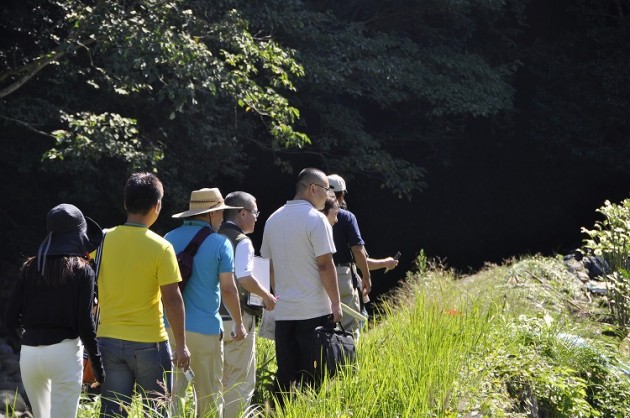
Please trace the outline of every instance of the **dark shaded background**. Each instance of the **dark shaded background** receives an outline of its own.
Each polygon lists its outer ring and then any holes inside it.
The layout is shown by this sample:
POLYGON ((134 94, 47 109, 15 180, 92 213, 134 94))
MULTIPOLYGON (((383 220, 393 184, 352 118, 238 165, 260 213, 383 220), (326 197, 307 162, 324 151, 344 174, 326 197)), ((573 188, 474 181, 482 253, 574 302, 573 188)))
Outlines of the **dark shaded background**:
MULTIPOLYGON (((414 102, 388 106, 368 102, 364 97, 340 97, 339 103, 350 102, 367 122, 366 131, 381 133, 402 125, 396 133, 409 132, 417 137, 400 138, 392 134, 383 145, 390 154, 426 168, 427 189, 404 199, 381 187, 384 181, 348 166, 346 170, 334 170, 346 179, 350 193, 347 200, 358 220, 371 257, 380 258, 402 251, 401 266, 384 277, 381 271, 374 274, 375 294, 387 290, 408 272, 420 249, 463 273, 474 271, 487 262, 498 263, 509 257, 538 253, 547 255, 568 253, 581 245, 581 226, 591 228, 597 217, 596 209, 608 199, 616 203, 627 197, 630 177, 627 151, 630 128, 627 116, 630 94, 626 73, 630 43, 630 2, 584 2, 531 0, 526 8, 526 24, 513 51, 519 62, 513 81, 514 94, 513 109, 484 117, 453 115, 454 133, 425 138, 423 130, 406 129, 415 124, 433 125, 434 119, 414 120, 414 102), (603 13, 611 18, 598 20, 603 13)), ((65 200, 76 204, 106 228, 123 222, 122 191, 126 176, 119 162, 85 175, 93 187, 80 196, 67 196, 78 183, 85 184, 74 172, 45 172, 39 158, 50 144, 24 139, 25 131, 19 126, 6 123, 2 135, 5 144, 0 167, 0 224, 3 269, 10 278, 25 256, 33 255, 45 233, 45 210, 65 200)), ((317 143, 318 114, 302 113, 306 127, 315 132, 313 146, 300 153, 281 156, 295 169, 293 173, 282 172, 269 151, 245 145, 244 152, 251 157, 251 166, 241 180, 230 180, 231 167, 204 166, 176 167, 186 174, 208 172, 228 177, 214 184, 194 184, 194 188, 219 187, 224 195, 233 190, 244 190, 256 195, 262 214, 253 237, 256 248, 260 243, 265 219, 294 194, 295 179, 301 167, 314 166, 326 170, 327 162, 317 143)), ((163 213, 153 229, 162 234, 179 224, 169 216, 187 208, 176 206, 187 200, 186 192, 176 192, 165 178, 166 193, 163 213)), ((296 101, 307 110, 318 97, 298 89, 296 101)), ((449 121, 441 118, 437 129, 448 128, 449 121)), ((344 154, 345 149, 323 151, 344 154)))
MULTIPOLYGON (((442 259, 446 265, 464 273, 475 271, 487 262, 499 263, 508 258, 537 253, 545 255, 565 254, 581 246, 583 236, 580 231, 581 226, 591 228, 598 217, 596 211, 607 199, 617 203, 628 196, 629 175, 608 170, 605 166, 572 164, 573 159, 561 155, 549 156, 527 150, 527 143, 517 148, 496 138, 481 137, 462 145, 451 158, 449 165, 439 164, 429 168, 428 180, 429 190, 413 195, 412 200, 397 198, 368 178, 347 178, 349 208, 356 215, 370 255, 375 258, 391 256, 399 249, 402 254, 399 267, 385 276, 380 270, 373 275, 375 295, 391 289, 405 275, 422 249, 428 257, 442 259)), ((255 165, 248 173, 243 184, 218 184, 224 195, 233 189, 242 188, 256 196, 261 214, 253 238, 256 249, 260 245, 265 220, 275 210, 293 197, 296 174, 283 174, 259 171, 255 165)), ((300 161, 303 167, 308 166, 309 161, 300 161)))

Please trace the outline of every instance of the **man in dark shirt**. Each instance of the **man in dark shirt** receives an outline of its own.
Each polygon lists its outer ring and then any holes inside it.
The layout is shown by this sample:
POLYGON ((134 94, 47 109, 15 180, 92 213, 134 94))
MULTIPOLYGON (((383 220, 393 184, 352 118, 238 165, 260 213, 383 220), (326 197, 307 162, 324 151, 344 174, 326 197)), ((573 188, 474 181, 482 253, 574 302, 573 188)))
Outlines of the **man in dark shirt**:
MULTIPOLYGON (((371 289, 371 277, 364 243, 355 215, 347 209, 345 198, 347 192, 345 180, 337 174, 328 175, 329 187, 335 194, 341 208, 337 216, 338 221, 333 227, 333 238, 337 251, 333 256, 338 276, 341 301, 357 312, 362 312, 360 297, 367 296, 371 289), (356 278, 356 271, 353 264, 361 271, 361 287, 362 295, 359 289, 359 284, 356 278)), ((348 331, 358 334, 359 322, 350 315, 345 315, 341 325, 348 331)))

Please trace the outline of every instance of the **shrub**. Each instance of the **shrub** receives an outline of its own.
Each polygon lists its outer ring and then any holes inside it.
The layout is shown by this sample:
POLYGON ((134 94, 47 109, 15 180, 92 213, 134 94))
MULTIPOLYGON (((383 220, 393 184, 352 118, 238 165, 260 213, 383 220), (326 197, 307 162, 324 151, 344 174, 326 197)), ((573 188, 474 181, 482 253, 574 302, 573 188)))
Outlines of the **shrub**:
POLYGON ((597 211, 603 215, 603 219, 595 223, 594 229, 590 230, 582 227, 582 232, 589 236, 584 241, 585 249, 593 251, 595 255, 602 256, 609 264, 613 273, 606 276, 608 287, 608 305, 615 324, 626 329, 630 324, 630 275, 628 271, 630 267, 630 199, 626 199, 619 204, 614 204, 607 200, 597 211))

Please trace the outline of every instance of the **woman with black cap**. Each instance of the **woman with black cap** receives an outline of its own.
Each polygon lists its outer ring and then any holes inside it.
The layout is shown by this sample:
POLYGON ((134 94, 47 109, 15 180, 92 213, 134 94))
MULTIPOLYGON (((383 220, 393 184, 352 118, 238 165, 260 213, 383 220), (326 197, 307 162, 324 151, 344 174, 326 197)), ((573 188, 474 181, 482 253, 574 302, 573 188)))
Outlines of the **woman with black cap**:
POLYGON ((95 274, 88 261, 88 254, 98 248, 103 238, 102 230, 95 222, 84 216, 78 208, 69 204, 61 204, 50 210, 47 216, 47 226, 48 234, 40 246, 36 257, 29 258, 23 265, 15 289, 6 309, 5 322, 11 337, 21 344, 20 366, 23 383, 36 418, 61 418, 76 417, 81 390, 84 345, 92 362, 94 375, 99 384, 105 378, 100 354, 97 347, 95 327, 92 312, 94 293, 95 274))

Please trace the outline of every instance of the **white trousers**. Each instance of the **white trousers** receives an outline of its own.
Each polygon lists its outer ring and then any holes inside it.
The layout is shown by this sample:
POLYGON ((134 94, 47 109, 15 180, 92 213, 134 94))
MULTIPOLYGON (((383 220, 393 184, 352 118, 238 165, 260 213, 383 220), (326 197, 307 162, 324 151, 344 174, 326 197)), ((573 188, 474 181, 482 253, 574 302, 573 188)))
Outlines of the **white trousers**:
POLYGON ((232 328, 233 321, 223 321, 227 336, 224 342, 224 359, 223 378, 224 398, 225 404, 223 418, 237 418, 242 417, 249 406, 254 393, 256 381, 256 363, 255 340, 256 333, 255 324, 255 317, 247 313, 242 312, 243 324, 248 334, 246 338, 240 341, 234 341, 229 333, 232 328))
POLYGON ((83 347, 79 338, 63 340, 59 343, 48 346, 29 346, 25 345, 21 346, 20 365, 22 380, 34 413, 34 418, 69 418, 76 417, 81 390, 83 363, 83 347))

